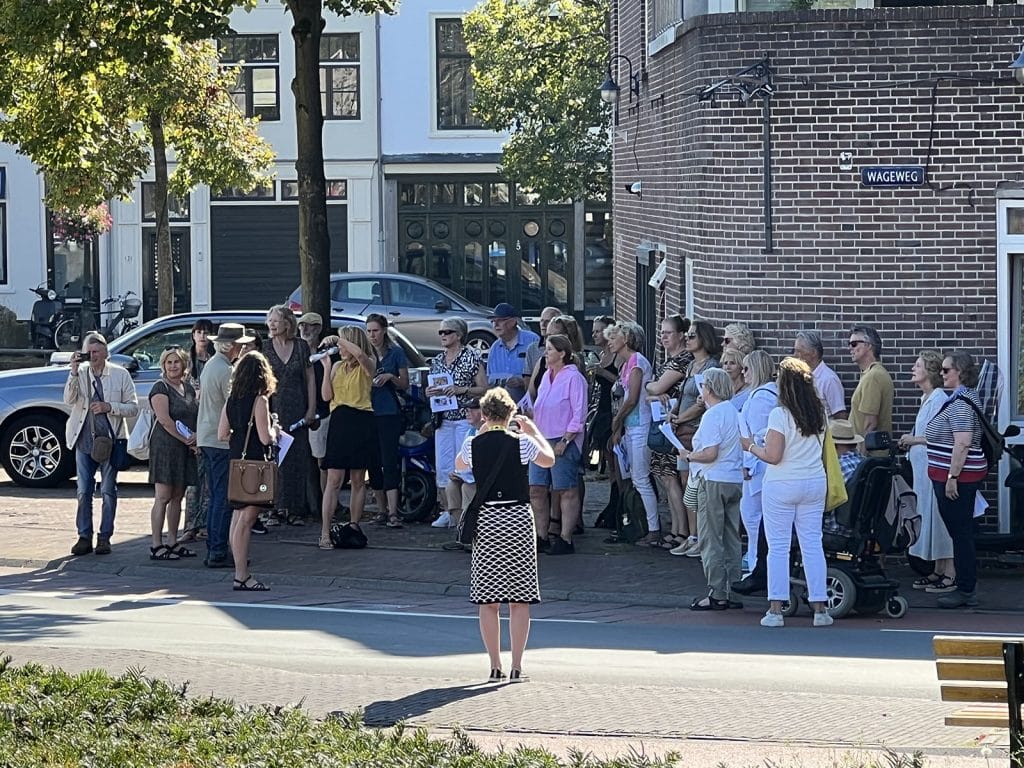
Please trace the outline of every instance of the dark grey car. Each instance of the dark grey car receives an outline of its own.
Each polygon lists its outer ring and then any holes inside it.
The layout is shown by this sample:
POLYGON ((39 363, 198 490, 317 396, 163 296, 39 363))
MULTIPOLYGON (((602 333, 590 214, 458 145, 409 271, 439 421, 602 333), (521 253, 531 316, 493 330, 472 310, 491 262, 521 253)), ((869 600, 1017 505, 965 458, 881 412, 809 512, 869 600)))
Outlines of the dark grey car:
MULTIPOLYGON (((434 355, 441 351, 437 332, 440 321, 448 317, 459 316, 467 322, 469 329, 468 344, 483 352, 487 351, 496 338, 489 319, 492 308, 476 304, 436 282, 413 275, 369 272, 332 273, 331 280, 332 312, 360 316, 376 312, 388 316, 393 324, 425 355, 434 355)), ((302 311, 301 286, 289 296, 287 304, 296 312, 302 311)))
MULTIPOLYGON (((68 377, 68 365, 48 366, 0 372, 0 462, 15 484, 32 487, 51 487, 74 476, 74 454, 64 445, 65 423, 71 409, 63 403, 63 389, 68 377)), ((109 345, 110 359, 131 371, 140 403, 146 401, 151 387, 161 375, 158 363, 162 351, 174 344, 186 349, 191 345, 191 326, 200 318, 207 318, 216 326, 224 322, 235 322, 259 330, 266 339, 265 312, 240 310, 179 314, 159 318, 111 341, 109 345)), ((424 361, 417 349, 400 332, 395 331, 391 336, 406 352, 411 368, 423 366, 424 361)), ((333 314, 330 325, 335 328, 346 325, 363 325, 362 318, 333 314)))

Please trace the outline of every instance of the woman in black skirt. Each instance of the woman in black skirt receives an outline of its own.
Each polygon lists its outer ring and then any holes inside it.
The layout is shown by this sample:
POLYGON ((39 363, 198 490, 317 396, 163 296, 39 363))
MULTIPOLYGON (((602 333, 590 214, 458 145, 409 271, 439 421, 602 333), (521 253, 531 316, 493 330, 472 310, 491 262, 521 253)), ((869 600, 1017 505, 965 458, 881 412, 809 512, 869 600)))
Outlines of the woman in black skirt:
POLYGON ((540 602, 535 525, 529 499, 527 465, 531 462, 549 469, 555 462, 553 450, 531 420, 523 416, 514 416, 516 405, 504 388, 493 388, 480 399, 480 407, 484 421, 477 434, 466 439, 456 459, 456 468, 461 471, 472 469, 477 482, 477 497, 481 502, 472 554, 470 600, 479 605, 480 632, 490 660, 490 682, 504 680, 501 663, 499 604, 509 603, 511 650, 510 682, 522 682, 522 658, 530 628, 530 604, 540 602), (520 432, 509 429, 513 418, 520 432))
POLYGON ((377 430, 371 396, 373 378, 376 372, 376 364, 372 346, 364 330, 354 326, 341 327, 337 341, 341 359, 331 365, 327 357, 322 360, 325 372, 322 384, 322 398, 330 403, 330 421, 325 456, 320 465, 328 472, 322 502, 322 527, 319 545, 321 549, 333 549, 330 537, 330 528, 344 476, 349 473, 351 491, 350 506, 350 525, 358 530, 364 506, 366 471, 380 466, 377 430))
MULTIPOLYGON (((260 352, 248 352, 238 359, 232 374, 230 394, 222 411, 218 432, 219 439, 230 441, 230 459, 264 460, 270 452, 269 447, 277 441, 279 429, 272 421, 268 399, 276 390, 276 381, 268 360, 260 352)), ((271 507, 250 505, 234 510, 229 531, 229 539, 235 564, 234 591, 268 591, 270 587, 252 578, 248 570, 248 552, 252 527, 260 513, 271 507)))

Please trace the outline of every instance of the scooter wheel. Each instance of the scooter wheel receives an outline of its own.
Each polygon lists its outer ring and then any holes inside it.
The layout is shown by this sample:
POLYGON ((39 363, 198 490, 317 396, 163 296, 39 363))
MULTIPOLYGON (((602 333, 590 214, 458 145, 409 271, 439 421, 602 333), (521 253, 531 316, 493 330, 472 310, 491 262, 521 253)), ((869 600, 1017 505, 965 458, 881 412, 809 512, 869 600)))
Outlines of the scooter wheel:
POLYGON ((897 619, 905 616, 908 610, 908 601, 902 595, 895 595, 888 600, 885 609, 886 615, 891 618, 897 619))
POLYGON ((435 511, 437 504, 437 493, 435 481, 433 475, 417 469, 411 469, 406 472, 402 480, 399 508, 399 516, 406 522, 420 522, 428 518, 435 511))

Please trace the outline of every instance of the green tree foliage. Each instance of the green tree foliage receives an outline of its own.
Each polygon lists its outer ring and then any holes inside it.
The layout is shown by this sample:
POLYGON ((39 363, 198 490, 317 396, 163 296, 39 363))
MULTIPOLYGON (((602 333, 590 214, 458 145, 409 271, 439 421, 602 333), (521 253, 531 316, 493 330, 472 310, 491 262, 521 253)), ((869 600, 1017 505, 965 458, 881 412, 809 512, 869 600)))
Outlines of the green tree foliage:
POLYGON ((503 147, 502 171, 505 176, 528 186, 548 200, 577 199, 606 196, 610 181, 610 148, 607 130, 608 110, 597 90, 606 75, 609 51, 607 39, 607 0, 560 0, 554 4, 561 14, 551 18, 552 0, 483 0, 464 20, 465 43, 473 58, 472 70, 475 84, 474 110, 486 127, 511 134, 503 147))
POLYGON ((227 14, 236 3, 219 0, 55 0, 0 0, 0 56, 6 65, 0 72, 0 140, 12 143, 39 166, 47 181, 47 203, 56 210, 75 211, 114 197, 127 197, 151 164, 155 167, 158 252, 159 313, 170 313, 173 305, 167 201, 168 188, 183 196, 197 183, 250 189, 260 182, 273 160, 272 150, 257 134, 258 121, 246 119, 235 106, 228 91, 237 74, 220 69, 210 37, 227 30, 227 14), (167 151, 174 151, 173 169, 168 173, 167 151))

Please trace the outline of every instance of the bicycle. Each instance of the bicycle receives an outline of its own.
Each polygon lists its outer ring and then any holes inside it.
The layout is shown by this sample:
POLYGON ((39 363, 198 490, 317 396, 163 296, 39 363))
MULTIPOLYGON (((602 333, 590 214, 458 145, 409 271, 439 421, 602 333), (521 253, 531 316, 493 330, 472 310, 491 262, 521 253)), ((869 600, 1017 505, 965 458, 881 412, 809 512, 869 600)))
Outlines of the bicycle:
MULTIPOLYGON (((119 308, 115 310, 99 310, 97 316, 110 315, 109 320, 97 329, 108 341, 133 329, 140 324, 138 319, 142 306, 142 300, 131 290, 123 294, 103 300, 101 306, 119 303, 119 308)), ((76 349, 82 338, 81 311, 80 313, 67 318, 57 326, 54 333, 57 349, 76 349)))

